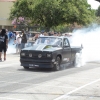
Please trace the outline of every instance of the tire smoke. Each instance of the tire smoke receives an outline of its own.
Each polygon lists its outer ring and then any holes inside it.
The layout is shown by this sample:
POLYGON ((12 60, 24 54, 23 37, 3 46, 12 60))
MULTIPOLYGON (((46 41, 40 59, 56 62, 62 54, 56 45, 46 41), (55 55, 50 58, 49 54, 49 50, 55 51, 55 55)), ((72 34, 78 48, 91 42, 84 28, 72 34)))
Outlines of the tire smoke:
POLYGON ((74 30, 72 34, 73 35, 72 38, 72 46, 78 46, 82 44, 83 48, 82 53, 82 59, 84 64, 87 62, 96 62, 100 61, 100 26, 96 24, 94 24, 88 27, 89 28, 85 28, 78 30, 74 30))
POLYGON ((9 43, 8 44, 7 54, 17 53, 16 52, 16 45, 14 43, 14 39, 10 39, 9 43))

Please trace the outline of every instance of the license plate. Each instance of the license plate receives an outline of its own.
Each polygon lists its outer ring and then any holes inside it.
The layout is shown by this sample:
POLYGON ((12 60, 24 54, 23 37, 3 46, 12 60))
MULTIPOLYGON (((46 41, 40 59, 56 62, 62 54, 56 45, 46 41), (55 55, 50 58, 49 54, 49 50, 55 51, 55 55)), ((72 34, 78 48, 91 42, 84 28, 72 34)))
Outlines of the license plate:
POLYGON ((28 65, 31 67, 35 66, 33 67, 39 67, 39 65, 31 64, 28 65))
POLYGON ((30 67, 34 66, 34 64, 29 64, 30 67))

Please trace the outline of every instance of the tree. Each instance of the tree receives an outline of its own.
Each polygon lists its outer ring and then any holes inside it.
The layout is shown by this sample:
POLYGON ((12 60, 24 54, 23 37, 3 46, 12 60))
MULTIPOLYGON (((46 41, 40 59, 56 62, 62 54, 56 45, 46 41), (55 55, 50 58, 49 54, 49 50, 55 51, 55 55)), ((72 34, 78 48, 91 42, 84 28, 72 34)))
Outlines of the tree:
POLYGON ((71 23, 74 24, 72 23, 77 22, 79 24, 85 25, 90 23, 93 19, 95 17, 95 13, 94 10, 91 9, 91 7, 87 2, 87 0, 63 0, 62 4, 63 6, 63 8, 62 8, 64 12, 64 16, 66 20, 67 23, 71 23))
POLYGON ((84 25, 88 24, 92 21, 95 16, 93 15, 95 15, 94 10, 92 10, 90 5, 87 2, 87 0, 17 0, 14 4, 14 5, 11 11, 10 17, 17 17, 17 18, 21 16, 27 18, 29 18, 32 22, 33 24, 43 26, 48 30, 52 27, 55 27, 61 24, 61 25, 66 23, 67 24, 72 24, 76 23, 84 25))
POLYGON ((99 17, 100 17, 100 5, 96 11, 96 16, 99 17))
POLYGON ((60 2, 56 0, 50 0, 44 1, 46 0, 41 0, 41 2, 35 6, 34 10, 33 11, 33 17, 34 15, 33 19, 34 23, 38 24, 38 23, 43 26, 48 30, 53 26, 56 26, 64 22, 63 15, 63 13, 60 6, 60 2))
POLYGON ((28 9, 28 5, 27 0, 17 0, 14 4, 11 10, 10 17, 10 19, 14 19, 13 18, 22 16, 29 17, 30 12, 31 12, 29 8, 28 9))
POLYGON ((57 26, 57 25, 66 23, 69 24, 74 24, 76 22, 79 24, 85 25, 90 23, 93 19, 95 16, 94 10, 92 10, 90 5, 87 2, 87 0, 50 0, 46 1, 42 0, 37 6, 36 4, 36 8, 35 6, 33 13, 34 11, 34 19, 36 23, 40 23, 40 24, 44 25, 44 26, 49 28, 53 26, 57 26))
POLYGON ((96 11, 96 21, 95 19, 96 23, 100 24, 100 5, 96 11))

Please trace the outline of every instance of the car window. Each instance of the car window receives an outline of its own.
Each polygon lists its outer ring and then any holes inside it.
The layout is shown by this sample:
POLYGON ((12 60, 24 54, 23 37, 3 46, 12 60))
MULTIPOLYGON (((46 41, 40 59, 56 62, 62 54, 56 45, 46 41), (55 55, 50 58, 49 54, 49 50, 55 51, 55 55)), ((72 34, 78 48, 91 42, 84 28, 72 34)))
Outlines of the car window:
POLYGON ((61 48, 62 44, 62 39, 55 37, 40 37, 36 40, 35 44, 42 44, 53 45, 60 46, 61 48))
POLYGON ((68 40, 65 38, 64 41, 64 46, 69 46, 68 40))

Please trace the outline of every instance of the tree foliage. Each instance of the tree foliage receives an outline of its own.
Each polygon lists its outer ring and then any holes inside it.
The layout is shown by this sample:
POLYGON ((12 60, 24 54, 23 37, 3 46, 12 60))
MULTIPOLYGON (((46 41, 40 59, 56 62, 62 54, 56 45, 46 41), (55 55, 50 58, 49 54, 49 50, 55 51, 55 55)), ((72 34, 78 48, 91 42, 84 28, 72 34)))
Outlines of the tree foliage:
POLYGON ((43 0, 37 5, 36 5, 33 12, 34 12, 33 15, 34 17, 33 18, 34 20, 33 21, 38 24, 39 23, 41 25, 46 26, 44 27, 49 28, 53 26, 56 26, 64 22, 65 21, 63 17, 63 13, 61 9, 60 4, 58 3, 61 3, 56 0, 46 0, 48 1, 43 0))
POLYGON ((100 5, 96 11, 96 18, 95 22, 99 24, 100 24, 100 5))
POLYGON ((96 11, 96 16, 99 17, 100 17, 100 5, 96 11))
POLYGON ((53 27, 63 24, 71 24, 76 23, 84 25, 88 24, 92 21, 95 16, 93 15, 95 15, 94 10, 92 10, 90 5, 87 2, 87 0, 17 0, 14 4, 13 8, 11 10, 10 18, 12 18, 17 17, 17 18, 21 16, 24 17, 28 18, 35 24, 36 24, 46 27, 47 29, 51 29, 49 28, 53 27))
POLYGON ((91 7, 87 2, 87 0, 63 0, 62 5, 64 5, 63 10, 64 8, 64 16, 66 20, 67 23, 71 23, 74 24, 72 23, 77 22, 79 24, 85 25, 91 22, 94 16, 94 12, 91 8, 91 7))

